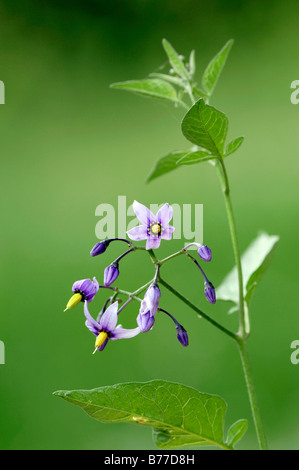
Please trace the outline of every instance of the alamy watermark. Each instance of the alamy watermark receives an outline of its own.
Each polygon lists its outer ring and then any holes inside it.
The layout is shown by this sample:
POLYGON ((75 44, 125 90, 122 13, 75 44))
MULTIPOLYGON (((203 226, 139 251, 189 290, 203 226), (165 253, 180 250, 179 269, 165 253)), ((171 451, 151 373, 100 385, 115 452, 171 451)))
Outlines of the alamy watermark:
POLYGON ((6 364, 5 363, 5 346, 3 341, 0 341, 0 365, 6 364))
POLYGON ((295 365, 299 364, 299 340, 295 340, 291 342, 290 348, 294 350, 291 355, 290 357, 291 363, 295 365))
MULTIPOLYGON (((132 205, 127 206, 127 200, 126 196, 119 196, 116 210, 113 205, 108 203, 99 204, 96 208, 95 215, 100 218, 96 224, 95 231, 96 237, 100 240, 116 238, 126 238, 126 232, 141 223, 136 217, 132 205)), ((173 218, 171 223, 175 228, 172 239, 183 239, 188 243, 192 242, 203 243, 203 204, 185 204, 181 205, 175 203, 171 205, 173 209, 173 218)), ((155 215, 163 204, 152 204, 148 207, 155 215)), ((196 249, 196 246, 189 248, 196 249)))
POLYGON ((0 81, 0 104, 5 104, 5 86, 3 81, 0 81))
POLYGON ((299 80, 295 80, 291 82, 290 88, 295 90, 291 93, 290 97, 290 100, 292 104, 297 105, 299 102, 299 80))

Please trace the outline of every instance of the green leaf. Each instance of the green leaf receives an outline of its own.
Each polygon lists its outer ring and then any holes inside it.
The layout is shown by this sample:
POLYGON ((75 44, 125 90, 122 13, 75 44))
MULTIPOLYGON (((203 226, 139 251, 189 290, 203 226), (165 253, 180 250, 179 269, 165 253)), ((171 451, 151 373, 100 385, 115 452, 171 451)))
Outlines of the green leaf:
POLYGON ((154 168, 147 180, 147 183, 161 176, 177 169, 181 166, 190 165, 203 162, 208 161, 216 158, 207 152, 198 150, 194 151, 188 150, 186 151, 173 151, 160 158, 156 163, 154 168))
POLYGON ((157 78, 171 83, 181 87, 184 88, 185 88, 185 86, 180 78, 173 76, 161 73, 153 73, 149 74, 150 77, 157 78))
POLYGON ((207 150, 214 156, 222 157, 224 145, 228 129, 228 120, 225 114, 213 107, 205 103, 203 99, 198 100, 186 114, 182 122, 182 132, 185 137, 194 144, 207 150))
POLYGON ((229 143, 226 148, 225 152, 224 157, 226 157, 233 153, 237 151, 242 144, 244 140, 244 137, 241 136, 241 137, 236 138, 229 143))
POLYGON ((188 81, 189 81, 189 75, 187 70, 186 69, 182 60, 171 44, 165 39, 163 39, 162 44, 167 55, 170 63, 175 72, 182 78, 188 81))
POLYGON ((246 431, 248 427, 248 421, 245 419, 241 419, 234 423, 229 429, 227 434, 227 438, 226 442, 228 446, 232 447, 242 438, 246 431))
POLYGON ((188 155, 184 155, 181 159, 178 160, 177 165, 179 166, 195 164, 204 162, 216 158, 207 152, 203 151, 194 151, 186 154, 188 155))
POLYGON ((225 444, 223 435, 224 421, 227 406, 224 400, 218 396, 202 393, 192 388, 180 384, 159 380, 154 380, 146 383, 128 383, 102 387, 91 390, 58 391, 53 394, 80 407, 91 417, 105 423, 127 422, 150 427, 154 430, 153 435, 157 446, 164 449, 170 449, 188 446, 217 446, 224 449, 230 449, 230 445, 225 444))
POLYGON ((139 94, 145 96, 165 100, 169 100, 173 102, 177 102, 177 94, 175 88, 171 84, 164 81, 160 79, 147 79, 143 80, 133 80, 111 84, 110 87, 116 89, 120 89, 125 90, 139 94))
POLYGON ((204 72, 202 79, 202 84, 207 93, 211 95, 214 89, 220 75, 224 66, 231 48, 233 44, 233 40, 231 38, 219 52, 211 61, 204 72))
MULTIPOLYGON (((266 233, 261 233, 250 245, 244 253, 241 258, 244 288, 244 292, 243 292, 247 305, 249 305, 253 293, 261 279, 267 268, 273 255, 275 246, 279 239, 279 236, 271 236, 266 233)), ((239 300, 238 285, 238 278, 236 266, 224 279, 220 286, 216 290, 217 299, 220 300, 231 301, 238 305, 239 300)))
POLYGON ((189 154, 191 150, 186 150, 188 151, 174 151, 167 154, 159 159, 155 165, 155 166, 152 172, 149 177, 148 176, 147 182, 154 180, 154 179, 172 171, 178 168, 177 162, 184 156, 189 154))

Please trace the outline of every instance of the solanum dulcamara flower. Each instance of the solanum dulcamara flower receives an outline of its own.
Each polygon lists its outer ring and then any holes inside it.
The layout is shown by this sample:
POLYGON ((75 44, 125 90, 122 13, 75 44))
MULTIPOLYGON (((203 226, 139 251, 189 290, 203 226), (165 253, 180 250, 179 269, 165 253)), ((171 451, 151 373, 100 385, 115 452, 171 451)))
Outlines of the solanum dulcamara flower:
POLYGON ((134 241, 147 240, 146 245, 146 249, 157 249, 160 245, 161 239, 170 240, 175 227, 168 225, 173 216, 173 209, 168 203, 164 204, 162 208, 158 210, 156 216, 145 206, 134 200, 133 208, 136 215, 142 225, 135 227, 127 232, 128 236, 134 241))
POLYGON ((94 276, 93 282, 89 279, 80 280, 75 282, 72 287, 74 294, 70 299, 67 304, 65 311, 75 306, 80 302, 91 302, 98 291, 99 290, 99 286, 98 282, 94 276))
POLYGON ((137 319, 137 323, 142 333, 149 331, 153 326, 158 307, 159 307, 159 301, 161 294, 160 290, 157 284, 153 283, 147 290, 143 300, 142 300, 139 312, 137 319))
POLYGON ((108 307, 99 317, 97 321, 91 316, 88 309, 87 302, 84 302, 84 312, 86 319, 85 325, 96 337, 94 354, 97 350, 101 351, 105 348, 109 340, 114 341, 118 339, 132 338, 140 333, 140 328, 138 327, 134 329, 125 329, 120 325, 116 326, 118 318, 118 302, 115 302, 108 307))

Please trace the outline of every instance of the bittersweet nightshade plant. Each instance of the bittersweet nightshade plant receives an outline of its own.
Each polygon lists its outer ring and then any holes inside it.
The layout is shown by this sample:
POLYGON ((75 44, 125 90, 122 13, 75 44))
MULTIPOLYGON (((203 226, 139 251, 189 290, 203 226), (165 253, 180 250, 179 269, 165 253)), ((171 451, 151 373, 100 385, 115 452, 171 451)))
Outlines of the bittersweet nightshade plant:
POLYGON ((86 319, 85 324, 90 331, 96 336, 95 347, 95 353, 97 350, 101 351, 105 348, 109 340, 113 340, 131 338, 139 334, 141 330, 137 327, 134 329, 125 329, 120 325, 116 326, 118 318, 118 303, 117 301, 113 303, 103 312, 98 321, 94 320, 90 314, 88 309, 87 302, 84 303, 84 312, 86 319))
POLYGON ((157 312, 159 304, 159 300, 161 295, 160 289, 159 288, 157 282, 155 282, 148 288, 145 295, 140 307, 139 314, 137 318, 137 322, 141 331, 146 332, 152 328, 155 320, 155 316, 157 312))
POLYGON ((73 307, 79 303, 84 301, 91 302, 98 291, 99 290, 99 286, 98 282, 94 276, 93 283, 90 279, 86 279, 74 282, 73 287, 72 285, 72 290, 74 294, 70 299, 67 304, 65 311, 73 307))
MULTIPOLYGON (((159 249, 161 239, 171 240, 174 228, 168 224, 172 218, 172 207, 165 203, 155 216, 148 208, 135 201, 133 207, 141 225, 130 230, 127 234, 131 240, 121 239, 104 240, 96 244, 91 251, 91 256, 103 255, 112 241, 126 242, 129 249, 107 267, 104 276, 104 285, 93 284, 90 280, 78 281, 73 285, 74 295, 68 304, 67 310, 83 300, 87 327, 96 337, 95 350, 103 350, 110 339, 130 338, 155 328, 156 315, 166 314, 174 323, 177 339, 185 347, 189 345, 188 333, 170 312, 164 309, 162 288, 166 289, 199 316, 235 342, 240 354, 253 419, 260 449, 268 449, 247 350, 247 342, 251 332, 249 310, 252 296, 266 269, 272 256, 278 237, 260 233, 241 257, 231 198, 231 192, 225 162, 226 158, 240 148, 245 138, 239 136, 227 144, 228 120, 227 116, 209 103, 234 41, 229 40, 204 70, 200 82, 195 78, 196 68, 194 50, 187 60, 179 54, 165 38, 162 43, 169 62, 169 73, 152 73, 148 78, 112 84, 112 88, 125 90, 170 103, 185 112, 181 124, 182 135, 192 144, 188 150, 172 150, 158 160, 148 178, 148 182, 177 170, 182 166, 200 164, 207 161, 216 169, 223 194, 234 254, 235 266, 216 290, 196 258, 188 252, 189 245, 196 245, 198 256, 203 262, 211 262, 212 252, 208 246, 195 242, 185 246, 163 259, 159 259, 154 249, 159 249), (239 312, 239 327, 236 333, 212 318, 164 279, 161 274, 164 265, 182 255, 194 263, 199 270, 203 279, 203 290, 207 300, 212 304, 219 300, 232 302, 234 306, 227 313, 239 312), (137 251, 146 252, 155 268, 154 278, 133 292, 128 292, 112 285, 119 277, 119 261, 129 254, 137 251), (130 302, 140 303, 135 330, 126 330, 116 325, 118 315, 124 311, 130 302), (109 294, 96 321, 90 314, 87 306, 98 292, 106 290, 109 294), (123 295, 127 300, 119 307, 117 299, 123 295), (131 242, 146 240, 146 246, 135 245, 131 242), (138 296, 145 291, 143 299, 138 296)), ((184 385, 161 380, 155 380, 150 382, 120 384, 91 390, 59 391, 54 394, 81 407, 91 416, 103 422, 128 422, 153 428, 153 437, 157 446, 163 449, 170 449, 184 447, 214 446, 231 451, 247 430, 247 420, 241 419, 231 425, 225 437, 224 430, 225 401, 218 396, 202 393, 184 385)))
POLYGON ((127 233, 130 238, 135 241, 143 240, 147 240, 146 245, 146 250, 159 248, 162 239, 170 240, 175 227, 169 225, 170 220, 172 219, 173 213, 172 207, 167 203, 157 212, 156 216, 146 207, 134 200, 133 208, 137 217, 142 225, 136 227, 128 231, 127 233))

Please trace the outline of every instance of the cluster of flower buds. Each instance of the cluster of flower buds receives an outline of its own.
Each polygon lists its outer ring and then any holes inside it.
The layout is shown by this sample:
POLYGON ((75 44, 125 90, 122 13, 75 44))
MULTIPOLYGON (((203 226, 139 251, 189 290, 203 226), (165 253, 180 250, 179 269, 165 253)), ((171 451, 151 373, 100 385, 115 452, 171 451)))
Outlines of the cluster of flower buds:
MULTIPOLYGON (((119 275, 119 263, 124 257, 138 249, 130 240, 115 238, 98 242, 91 250, 90 255, 94 257, 103 254, 113 240, 124 242, 130 247, 104 270, 104 285, 100 286, 96 278, 77 281, 72 286, 73 295, 67 304, 66 311, 83 301, 84 305, 85 325, 96 336, 95 345, 95 351, 102 351, 106 346, 109 340, 114 340, 134 337, 140 333, 145 333, 153 328, 157 312, 161 312, 167 315, 175 324, 177 338, 184 347, 188 346, 189 342, 186 330, 171 314, 159 306, 160 302, 161 292, 158 285, 160 263, 156 262, 156 272, 153 281, 134 293, 123 292, 130 298, 120 308, 117 295, 123 291, 115 287, 111 287, 119 275), (140 300, 140 307, 137 319, 137 327, 133 329, 126 329, 117 324, 119 315, 129 302, 134 299, 140 300), (113 295, 107 299, 96 320, 91 315, 88 309, 88 305, 94 298, 100 288, 113 290, 113 295), (136 292, 146 290, 143 300, 136 297, 136 292)), ((169 223, 173 213, 171 206, 165 203, 155 216, 148 208, 135 201, 133 205, 136 215, 142 225, 134 228, 127 232, 131 240, 146 240, 146 250, 151 250, 159 247, 161 239, 170 240, 174 229, 169 223)), ((207 278, 199 263, 187 251, 189 246, 196 245, 200 258, 205 261, 211 261, 211 251, 207 246, 193 243, 184 247, 179 254, 185 253, 199 268, 204 278, 204 291, 207 299, 211 304, 216 302, 215 290, 212 284, 207 278)))

